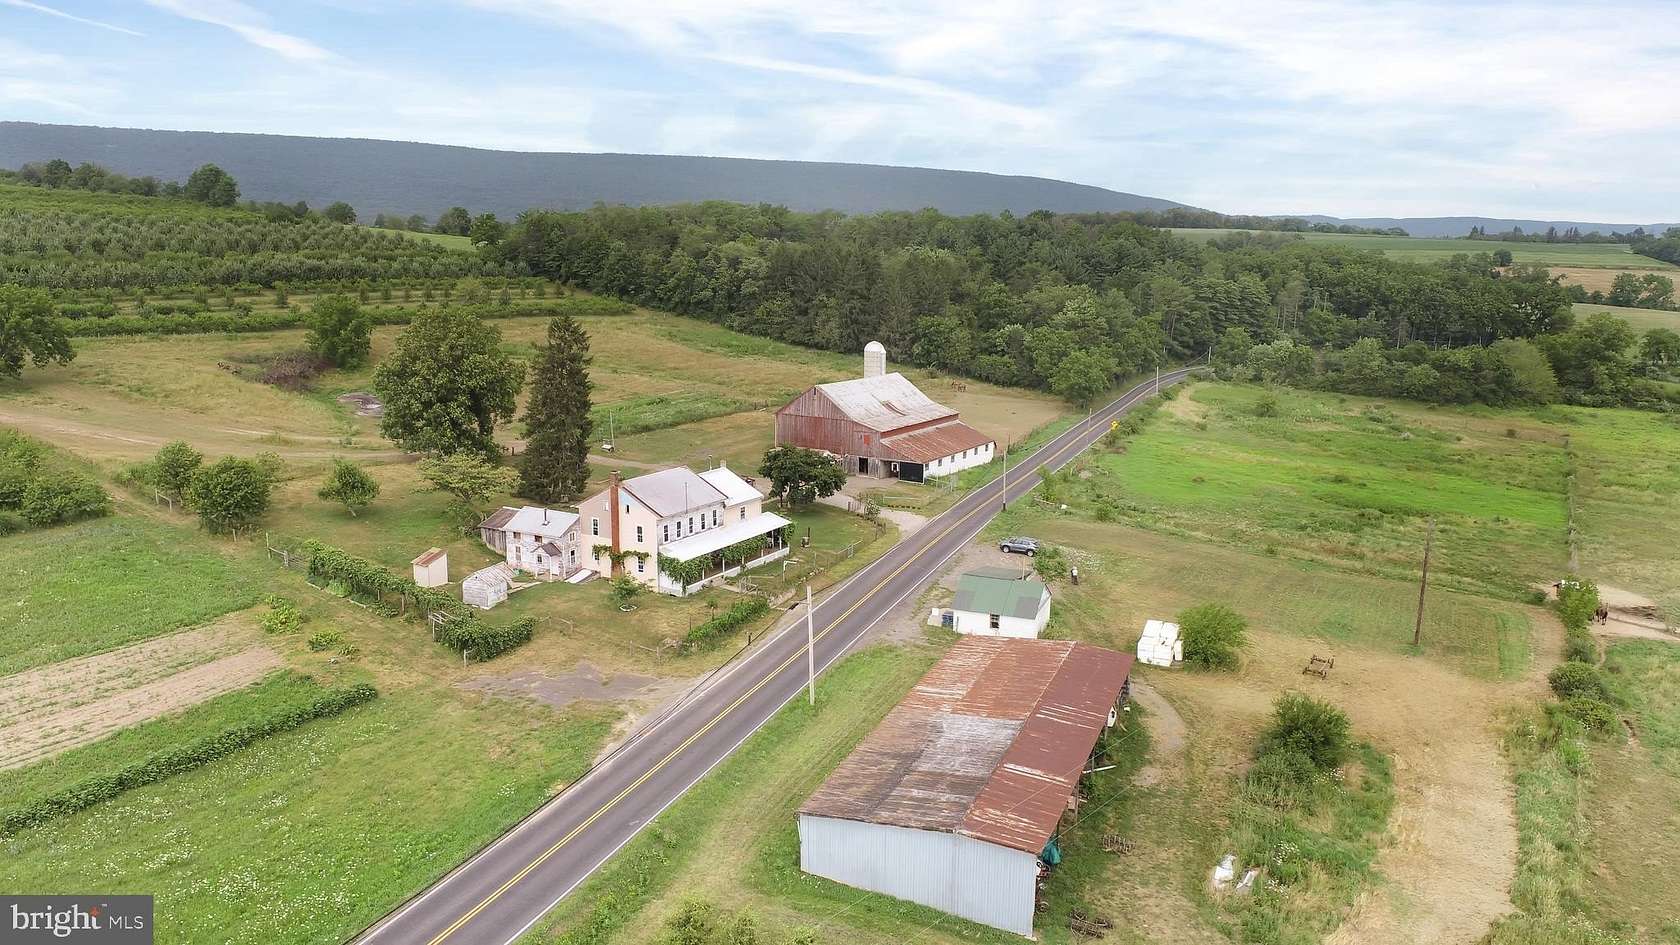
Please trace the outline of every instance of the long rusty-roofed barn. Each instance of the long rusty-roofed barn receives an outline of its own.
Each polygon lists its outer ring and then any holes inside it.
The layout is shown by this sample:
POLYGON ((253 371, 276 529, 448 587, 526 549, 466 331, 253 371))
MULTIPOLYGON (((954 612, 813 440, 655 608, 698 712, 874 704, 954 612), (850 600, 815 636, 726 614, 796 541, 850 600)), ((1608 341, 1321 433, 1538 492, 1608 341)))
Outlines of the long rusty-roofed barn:
POLYGON ((872 341, 865 354, 865 376, 852 380, 815 385, 776 412, 775 445, 818 449, 836 456, 849 474, 899 478, 919 482, 990 462, 995 453, 995 440, 960 420, 956 410, 933 401, 900 373, 886 373, 886 350, 872 341))
POLYGON ((1132 657, 1078 642, 965 636, 940 660, 800 808, 801 868, 848 885, 928 905, 974 921, 1031 936, 1040 857, 1054 836, 1103 729, 1112 724, 1127 692, 1132 657))

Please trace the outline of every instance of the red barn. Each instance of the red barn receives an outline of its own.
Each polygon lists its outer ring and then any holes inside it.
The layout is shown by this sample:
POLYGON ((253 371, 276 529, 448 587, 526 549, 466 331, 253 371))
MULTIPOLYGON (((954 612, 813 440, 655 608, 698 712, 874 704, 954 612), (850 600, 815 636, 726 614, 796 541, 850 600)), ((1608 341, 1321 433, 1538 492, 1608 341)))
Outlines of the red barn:
POLYGON ((848 473, 920 482, 988 463, 994 457, 996 441, 959 420, 957 411, 933 401, 899 373, 884 373, 884 348, 873 342, 866 352, 866 377, 813 386, 776 412, 775 445, 812 448, 837 456, 848 473))

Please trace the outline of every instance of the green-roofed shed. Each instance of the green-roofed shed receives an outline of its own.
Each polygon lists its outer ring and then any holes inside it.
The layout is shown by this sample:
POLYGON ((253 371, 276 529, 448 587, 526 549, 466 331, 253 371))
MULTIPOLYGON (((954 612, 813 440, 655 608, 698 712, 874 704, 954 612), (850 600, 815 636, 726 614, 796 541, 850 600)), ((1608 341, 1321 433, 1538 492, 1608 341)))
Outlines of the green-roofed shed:
POLYGON ((1043 630, 1048 620, 1051 603, 1050 593, 1044 584, 1028 574, 1006 568, 986 567, 965 572, 959 579, 952 611, 952 625, 958 632, 968 634, 1036 638, 1043 630))

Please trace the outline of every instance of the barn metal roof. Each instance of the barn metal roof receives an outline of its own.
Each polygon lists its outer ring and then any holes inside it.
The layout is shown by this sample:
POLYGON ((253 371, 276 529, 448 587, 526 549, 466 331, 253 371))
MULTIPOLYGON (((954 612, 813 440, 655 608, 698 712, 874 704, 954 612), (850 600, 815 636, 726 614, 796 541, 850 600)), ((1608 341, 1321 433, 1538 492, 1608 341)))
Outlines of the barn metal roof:
POLYGON ((433 547, 411 561, 413 565, 424 567, 428 566, 446 554, 443 549, 437 547, 433 547))
POLYGON ((879 432, 887 432, 907 426, 956 416, 957 411, 932 401, 899 372, 818 385, 817 389, 830 399, 845 415, 855 422, 879 432))
POLYGON ((1054 832, 1091 751, 1128 676, 1133 657, 1077 642, 965 636, 940 660, 799 809, 802 814, 954 833, 1037 855, 1054 832))
POLYGON ((506 531, 533 535, 548 539, 563 537, 576 526, 579 518, 577 514, 573 513, 532 506, 523 506, 501 528, 506 531))
POLYGON ((512 507, 501 507, 500 509, 481 522, 479 527, 484 529, 497 530, 503 529, 512 518, 518 513, 519 509, 512 507))
POLYGON ((880 440, 882 456, 925 464, 994 442, 991 438, 958 419, 933 426, 884 437, 880 440))
POLYGON ((1048 590, 1039 580, 1025 578, 1018 572, 1009 572, 1003 569, 986 569, 965 573, 959 578, 952 609, 965 612, 1000 615, 1021 618, 1034 618, 1048 590))

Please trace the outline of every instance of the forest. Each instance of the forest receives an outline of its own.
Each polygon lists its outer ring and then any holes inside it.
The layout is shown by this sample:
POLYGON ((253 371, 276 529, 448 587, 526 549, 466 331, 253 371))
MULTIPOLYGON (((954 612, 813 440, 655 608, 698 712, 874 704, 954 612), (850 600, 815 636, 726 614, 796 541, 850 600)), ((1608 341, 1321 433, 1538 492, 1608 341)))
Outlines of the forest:
MULTIPOLYGON (((1439 263, 1411 264, 1339 245, 1302 242, 1277 233, 1232 233, 1199 245, 1137 222, 1127 214, 1050 214, 951 217, 934 211, 853 216, 795 213, 781 207, 709 203, 661 208, 599 207, 580 213, 533 212, 523 215, 502 243, 484 250, 519 269, 596 292, 725 324, 734 329, 836 351, 854 351, 871 338, 884 342, 895 358, 997 383, 1046 388, 1079 400, 1122 376, 1204 356, 1234 329, 1237 349, 1289 342, 1316 364, 1314 350, 1336 353, 1361 343, 1428 371, 1411 371, 1411 384, 1374 383, 1382 393, 1458 402, 1503 403, 1560 399, 1586 403, 1667 404, 1670 389, 1642 382, 1631 350, 1607 348, 1602 337, 1582 343, 1568 292, 1541 267, 1497 265, 1491 254, 1465 254, 1439 263), (1576 363, 1583 351, 1614 362, 1597 371, 1576 363), (1455 383, 1431 385, 1431 373, 1455 383)), ((1357 386, 1358 373, 1312 371, 1268 373, 1309 385, 1333 374, 1342 390, 1357 386)))

